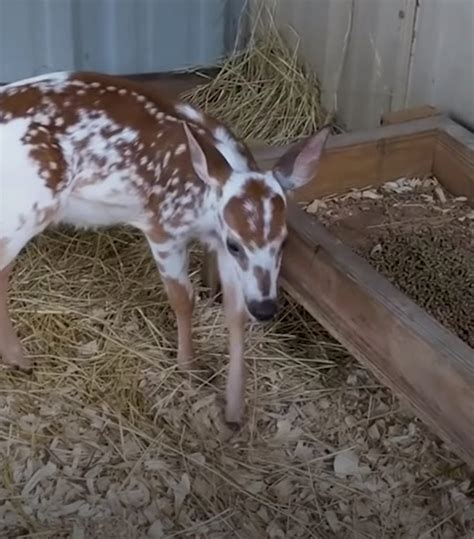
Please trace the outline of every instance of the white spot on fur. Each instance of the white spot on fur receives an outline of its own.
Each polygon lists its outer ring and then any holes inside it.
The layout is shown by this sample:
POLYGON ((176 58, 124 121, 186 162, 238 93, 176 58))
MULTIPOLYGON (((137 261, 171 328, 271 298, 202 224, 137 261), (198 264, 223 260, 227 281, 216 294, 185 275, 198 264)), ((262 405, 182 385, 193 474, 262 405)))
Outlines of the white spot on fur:
POLYGON ((185 152, 186 148, 186 145, 184 144, 179 144, 175 150, 175 155, 179 155, 185 152))
POLYGON ((33 117, 33 121, 42 125, 47 126, 51 124, 51 117, 46 114, 42 112, 37 112, 33 117))
POLYGON ((180 103, 175 106, 175 110, 180 114, 192 121, 201 124, 203 123, 203 117, 202 113, 190 105, 186 103, 180 103))

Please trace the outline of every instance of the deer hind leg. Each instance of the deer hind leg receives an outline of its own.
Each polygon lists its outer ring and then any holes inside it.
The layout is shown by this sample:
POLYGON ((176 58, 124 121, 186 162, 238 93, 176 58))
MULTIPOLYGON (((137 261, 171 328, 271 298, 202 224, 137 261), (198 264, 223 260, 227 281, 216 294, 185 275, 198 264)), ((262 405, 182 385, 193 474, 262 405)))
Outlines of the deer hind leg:
POLYGON ((220 283, 219 278, 217 257, 217 253, 209 249, 204 250, 203 262, 201 272, 201 279, 203 283, 209 290, 209 296, 214 300, 220 291, 220 283))
POLYGON ((13 266, 12 262, 0 271, 0 354, 3 358, 3 362, 10 367, 28 370, 33 366, 30 361, 24 357, 23 350, 19 339, 13 327, 8 307, 8 285, 9 275, 13 266))
POLYGON ((239 427, 243 420, 245 401, 246 370, 244 354, 245 328, 247 317, 243 295, 237 280, 232 278, 234 271, 223 254, 218 256, 218 261, 223 293, 224 310, 229 334, 229 354, 230 358, 228 376, 226 387, 226 399, 225 420, 231 427, 239 427))
MULTIPOLYGON (((0 228, 1 232, 0 239, 0 355, 3 359, 3 363, 11 367, 27 370, 31 369, 32 363, 24 356, 20 342, 13 327, 8 307, 8 291, 9 277, 16 257, 32 238, 44 230, 54 217, 56 210, 56 205, 52 204, 50 208, 45 209, 45 217, 41 218, 29 206, 19 207, 19 200, 15 200, 14 196, 9 197, 8 189, 3 189, 6 196, 1 202, 6 201, 6 205, 0 205, 0 228), (17 224, 23 215, 29 215, 27 219, 23 219, 22 225, 19 229, 17 224)), ((4 187, 0 185, 0 191, 4 187)))
POLYGON ((194 360, 193 354, 192 331, 192 318, 194 307, 194 296, 192 286, 188 275, 189 261, 189 255, 186 247, 166 246, 166 245, 154 243, 149 239, 151 249, 159 270, 172 308, 176 316, 178 336, 178 352, 177 357, 178 363, 183 369, 187 369, 191 368, 194 360))
MULTIPOLYGON (((3 359, 3 363, 10 367, 27 370, 31 369, 32 363, 24 356, 22 346, 13 326, 8 307, 8 293, 9 277, 14 264, 14 260, 18 254, 33 236, 39 231, 25 224, 23 228, 14 232, 10 229, 4 237, 0 237, 0 355, 3 359)), ((3 231, 7 228, 5 223, 1 223, 3 231)))

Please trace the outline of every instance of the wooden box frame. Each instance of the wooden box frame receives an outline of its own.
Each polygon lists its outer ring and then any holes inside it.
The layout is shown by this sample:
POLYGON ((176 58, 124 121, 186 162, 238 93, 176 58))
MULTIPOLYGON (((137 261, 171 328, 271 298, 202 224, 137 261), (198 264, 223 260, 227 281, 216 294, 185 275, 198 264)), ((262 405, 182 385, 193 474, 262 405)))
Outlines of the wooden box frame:
MULTIPOLYGON (((474 350, 429 315, 318 222, 292 202, 289 208, 288 224, 290 232, 282 263, 281 280, 283 287, 356 358, 412 407, 417 415, 433 429, 462 458, 474 469, 474 350)), ((474 204, 474 135, 430 107, 384 116, 381 127, 368 131, 332 136, 328 143, 316 177, 295 195, 295 201, 309 201, 323 196, 369 185, 376 186, 390 180, 433 173, 448 191, 459 196, 465 196, 474 204)), ((254 148, 254 155, 263 167, 270 167, 286 149, 259 145, 254 148)), ((202 276, 215 292, 216 276, 214 261, 207 257, 202 276)))

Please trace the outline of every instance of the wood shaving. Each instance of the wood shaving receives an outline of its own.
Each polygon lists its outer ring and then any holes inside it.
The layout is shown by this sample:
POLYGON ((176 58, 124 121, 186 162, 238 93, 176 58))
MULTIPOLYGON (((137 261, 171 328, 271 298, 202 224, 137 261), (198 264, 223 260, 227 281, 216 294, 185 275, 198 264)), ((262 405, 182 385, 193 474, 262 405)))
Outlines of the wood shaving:
POLYGON ((21 253, 12 280, 11 309, 30 356, 38 363, 33 376, 0 371, 0 537, 34 537, 88 539, 264 537, 343 539, 360 537, 408 537, 416 529, 416 539, 429 532, 429 538, 468 538, 474 524, 473 488, 468 469, 298 305, 284 295, 280 316, 271 325, 250 326, 246 344, 248 368, 246 423, 240 432, 229 431, 224 422, 221 402, 225 391, 228 337, 220 304, 210 304, 198 279, 201 251, 192 252, 192 278, 201 301, 197 302, 194 327, 198 368, 185 376, 176 367, 176 326, 145 239, 124 229, 98 233, 79 233, 63 229, 38 237, 21 253), (351 465, 340 466, 352 453, 358 457, 351 465))

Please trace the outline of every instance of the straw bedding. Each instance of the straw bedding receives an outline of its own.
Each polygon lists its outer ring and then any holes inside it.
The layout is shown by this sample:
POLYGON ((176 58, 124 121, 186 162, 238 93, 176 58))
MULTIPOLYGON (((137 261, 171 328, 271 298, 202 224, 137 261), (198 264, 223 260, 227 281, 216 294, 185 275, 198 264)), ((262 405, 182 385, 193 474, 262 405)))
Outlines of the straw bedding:
POLYGON ((226 364, 226 336, 220 306, 209 302, 197 279, 200 257, 194 252, 193 277, 198 295, 195 329, 199 366, 191 375, 183 375, 175 368, 175 326, 145 240, 128 230, 113 230, 101 233, 77 233, 61 230, 37 238, 20 257, 13 280, 12 303, 14 317, 37 366, 33 377, 2 371, 0 381, 0 445, 3 483, 0 489, 0 536, 115 538, 120 537, 423 537, 467 537, 474 516, 469 496, 472 487, 464 466, 335 342, 287 297, 279 318, 272 325, 249 327, 248 352, 247 423, 239 434, 228 430, 221 416, 226 364))
POLYGON ((386 390, 296 305, 287 297, 275 323, 250 327, 247 339, 247 421, 240 433, 228 430, 221 416, 226 370, 226 337, 220 305, 209 301, 197 278, 200 264, 199 250, 194 251, 192 276, 198 295, 194 329, 199 367, 186 376, 177 370, 175 323, 144 239, 125 228, 85 234, 61 229, 36 238, 20 256, 12 279, 11 304, 13 315, 27 349, 37 364, 33 376, 0 371, 0 536, 90 539, 188 537, 208 539, 229 538, 471 538, 474 521, 472 486, 466 467, 386 390))
POLYGON ((216 76, 207 84, 202 85, 183 94, 184 98, 219 118, 233 128, 237 135, 248 141, 256 140, 277 145, 312 134, 325 124, 333 122, 335 132, 338 128, 332 114, 325 110, 321 103, 321 90, 319 80, 315 74, 304 69, 298 57, 298 49, 290 50, 281 35, 277 30, 270 13, 263 9, 250 37, 248 47, 232 56, 224 63, 216 76))

